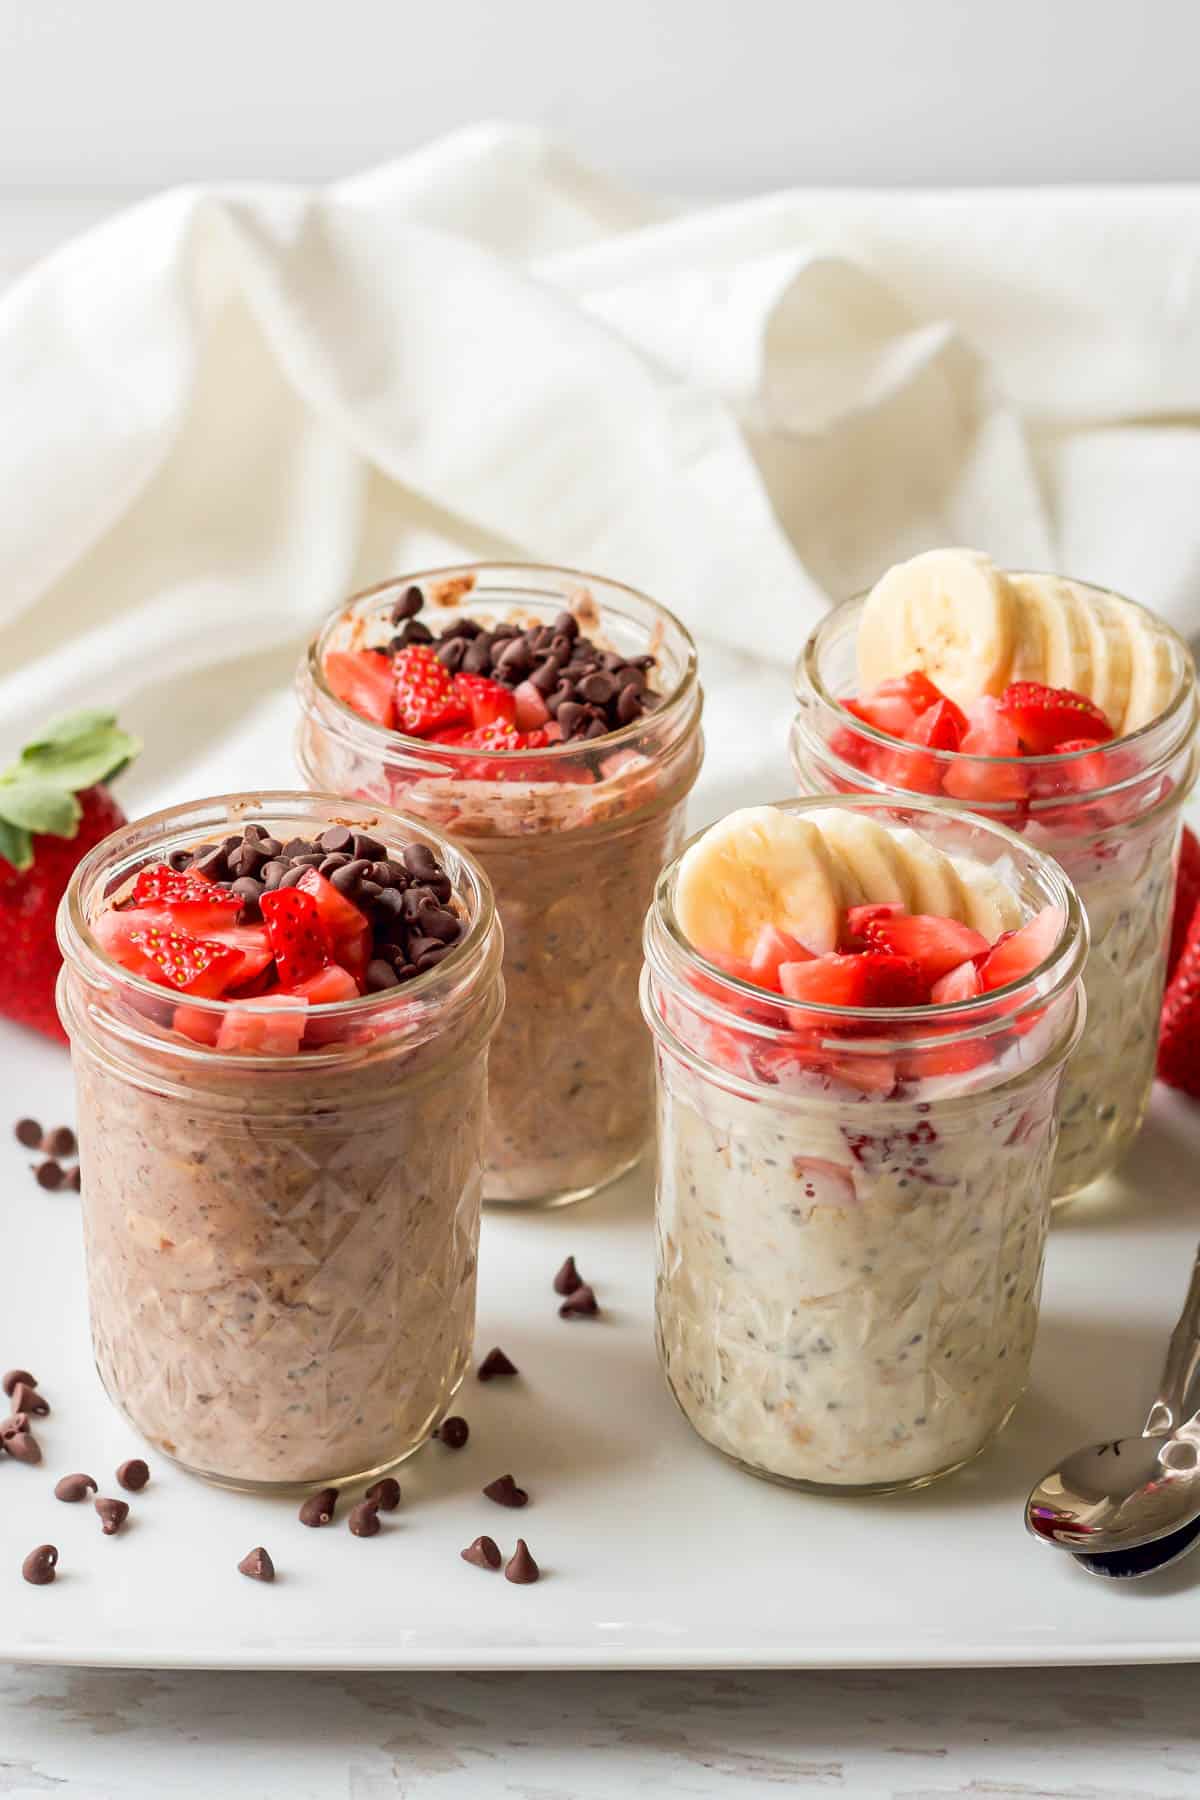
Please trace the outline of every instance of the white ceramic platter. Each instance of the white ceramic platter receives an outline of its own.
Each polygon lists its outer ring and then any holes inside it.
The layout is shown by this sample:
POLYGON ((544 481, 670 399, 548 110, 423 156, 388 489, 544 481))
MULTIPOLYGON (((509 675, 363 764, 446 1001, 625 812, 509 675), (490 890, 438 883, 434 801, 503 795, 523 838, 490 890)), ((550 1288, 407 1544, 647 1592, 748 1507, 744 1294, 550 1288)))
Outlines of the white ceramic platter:
MULTIPOLYGON (((500 1343, 521 1367, 517 1381, 466 1382, 458 1403, 473 1429, 463 1452, 430 1445, 402 1471, 405 1502, 374 1540, 300 1526, 293 1506, 214 1491, 152 1458, 154 1476, 120 1537, 104 1539, 91 1507, 59 1504, 50 1492, 59 1474, 83 1468, 113 1493, 112 1469, 141 1448, 108 1404, 90 1365, 76 1195, 42 1193, 5 1121, 0 1153, 0 1361, 33 1369, 55 1405, 40 1431, 47 1459, 39 1469, 0 1461, 0 1660, 183 1667, 391 1669, 668 1668, 1117 1662, 1200 1658, 1199 1555, 1155 1581, 1119 1588, 1096 1581, 1024 1536, 1019 1505, 1031 1480, 1061 1448, 1139 1426, 1199 1230, 1200 1110, 1160 1093, 1142 1148, 1102 1203, 1067 1215, 1054 1229, 1033 1388, 998 1446, 966 1473, 921 1494, 867 1501, 804 1498, 743 1476, 703 1447, 679 1416, 658 1375, 652 1343, 650 1185, 633 1178, 603 1202, 575 1213, 485 1220, 479 1347, 500 1343), (510 1549, 519 1528, 545 1572, 537 1586, 519 1587, 462 1563, 457 1552, 482 1530, 510 1549), (603 1320, 560 1322, 550 1277, 571 1250, 603 1299, 603 1320), (19 1575, 24 1553, 42 1540, 60 1546, 60 1579, 33 1589, 19 1575), (524 1512, 504 1511, 480 1496, 481 1484, 510 1469, 532 1495, 524 1512), (273 1588, 245 1580, 235 1563, 256 1543, 269 1547, 280 1575, 273 1588)), ((5 1111, 56 1123, 72 1115, 66 1059, 12 1030, 0 1037, 5 1111)))

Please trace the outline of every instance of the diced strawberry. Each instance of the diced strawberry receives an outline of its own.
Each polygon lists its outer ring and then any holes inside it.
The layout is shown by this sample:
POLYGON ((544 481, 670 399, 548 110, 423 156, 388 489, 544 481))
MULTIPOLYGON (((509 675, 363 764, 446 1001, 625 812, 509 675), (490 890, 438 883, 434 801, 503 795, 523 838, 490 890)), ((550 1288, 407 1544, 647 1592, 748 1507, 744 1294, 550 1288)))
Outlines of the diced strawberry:
POLYGON ((984 990, 976 959, 970 959, 963 962, 938 978, 931 987, 930 999, 933 1004, 940 1005, 960 1002, 975 998, 984 990))
POLYGON ((358 980, 364 974, 369 955, 372 934, 370 923, 361 910, 335 888, 331 882, 314 868, 308 868, 295 886, 313 899, 334 958, 358 980))
POLYGON ((778 972, 783 995, 791 1000, 840 1007, 895 1007, 921 1004, 928 988, 914 962, 904 957, 870 951, 859 954, 845 955, 834 952, 805 961, 782 964, 778 972))
POLYGON ((867 697, 870 701, 899 697, 905 700, 917 715, 922 714, 928 709, 940 703, 948 705, 962 720, 962 729, 966 729, 966 722, 959 710, 929 678, 923 671, 915 670, 902 676, 887 678, 877 684, 867 697))
POLYGON ((934 915, 917 914, 871 920, 865 928, 865 934, 872 945, 915 963, 927 988, 968 958, 989 950, 988 942, 980 933, 957 921, 934 915))
POLYGON ((305 998, 311 1006, 331 1004, 359 997, 359 984, 347 970, 335 962, 327 965, 305 979, 295 984, 291 991, 305 998))
POLYGON ((1179 850, 1170 943, 1167 961, 1167 976, 1169 980, 1179 962, 1192 920, 1200 903, 1200 842, 1189 826, 1184 826, 1179 850))
POLYGON ((266 928, 258 925, 233 925, 210 933, 212 941, 224 943, 242 956, 241 966, 234 972, 229 984, 230 989, 243 990, 270 969, 274 954, 266 928))
POLYGON ((990 991, 1022 978, 1046 960, 1059 940, 1065 921, 1063 910, 1054 906, 1046 906, 1022 927, 998 940, 987 957, 980 960, 979 971, 984 991, 990 991))
POLYGON ((314 897, 297 885, 267 892, 262 895, 260 903, 280 984, 285 989, 292 990, 325 967, 331 961, 331 947, 314 897))
POLYGON ((213 1048, 217 1045, 221 1023, 219 1015, 194 1006, 177 1005, 172 1013, 172 1025, 173 1029, 204 1047, 213 1048))
MULTIPOLYGON (((873 770, 880 748, 856 732, 846 729, 838 729, 831 734, 829 745, 831 754, 852 767, 868 773, 873 770)), ((855 791, 852 785, 839 780, 835 785, 838 791, 855 791)))
POLYGON ((881 1055, 853 1054, 842 1054, 833 1058, 829 1065, 829 1073, 835 1079, 869 1094, 888 1095, 896 1088, 897 1064, 893 1058, 881 1055))
POLYGON ((516 687, 512 695, 516 709, 515 718, 518 729, 524 732, 535 731, 547 725, 551 717, 544 697, 531 681, 525 680, 516 687))
POLYGON ((793 1171, 798 1184, 797 1203, 843 1208, 857 1204, 858 1196, 855 1181, 851 1170, 828 1159, 801 1154, 793 1157, 793 1171))
POLYGON ((813 953, 792 935, 772 925, 762 927, 755 942, 749 962, 749 974, 744 978, 765 988, 780 992, 779 969, 784 962, 801 962, 812 959, 813 953))
POLYGON ((869 940, 866 934, 868 925, 875 919, 886 919, 904 915, 906 910, 901 902, 881 902, 853 906, 847 909, 843 927, 841 947, 846 950, 860 951, 869 948, 869 940))
POLYGON ((1102 710, 1086 697, 1067 689, 1054 688, 1038 682, 1023 681, 1008 684, 1000 701, 1002 712, 1015 729, 1022 744, 1030 755, 1050 754, 1065 742, 1085 737, 1102 743, 1113 736, 1113 730, 1102 710))
POLYGON ((1157 1068, 1160 1076, 1167 1084, 1200 1099, 1200 911, 1194 911, 1181 952, 1165 993, 1162 1008, 1157 1068))
POLYGON ((452 678, 452 687, 464 706, 468 728, 484 727, 495 723, 512 724, 517 722, 517 701, 514 692, 500 682, 482 675, 458 673, 452 678))
POLYGON ((236 951, 223 944, 193 937, 185 933, 151 928, 130 930, 127 941, 131 952, 140 954, 145 964, 138 972, 159 984, 206 998, 218 997, 229 985, 241 959, 236 951))
POLYGON ((938 700, 921 712, 904 734, 905 742, 919 748, 885 752, 876 766, 879 778, 891 786, 929 794, 941 794, 945 767, 931 751, 958 749, 967 728, 965 716, 953 702, 943 698, 938 700))
POLYGON ((901 695, 877 697, 871 693, 864 697, 842 700, 843 707, 856 717, 880 731, 896 737, 903 737, 918 716, 915 708, 901 695))
POLYGON ((942 786, 944 793, 967 802, 994 803, 1022 799, 1027 791, 1027 775, 1018 765, 1021 751, 1021 743, 1015 728, 1000 710, 999 704, 993 697, 984 696, 972 703, 969 727, 958 747, 959 759, 951 762, 944 772, 942 786), (1017 762, 988 762, 987 758, 1014 758, 1017 762))
POLYGON ((308 1010, 308 1001, 299 995, 276 993, 264 998, 232 1003, 222 1019, 217 1040, 217 1050, 282 1055, 294 1055, 299 1051, 308 1010))
POLYGON ((468 716, 466 704, 454 686, 450 674, 427 644, 410 644, 397 652, 393 660, 396 725, 399 730, 412 735, 423 736, 465 720, 468 716))
POLYGON ((324 664, 325 679, 334 695, 359 715, 390 730, 395 726, 394 680, 391 660, 387 654, 372 650, 342 651, 331 650, 326 653, 324 664))

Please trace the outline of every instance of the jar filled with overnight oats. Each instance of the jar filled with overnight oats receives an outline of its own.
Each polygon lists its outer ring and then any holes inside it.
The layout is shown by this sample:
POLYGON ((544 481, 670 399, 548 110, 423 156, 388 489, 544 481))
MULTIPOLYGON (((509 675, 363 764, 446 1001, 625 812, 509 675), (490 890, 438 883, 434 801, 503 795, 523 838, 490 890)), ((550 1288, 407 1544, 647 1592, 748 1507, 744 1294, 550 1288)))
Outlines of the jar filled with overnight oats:
POLYGON ((922 1486, 973 1459, 1005 1425, 1027 1380, 1038 1314, 1062 1071, 1082 1028, 1087 927, 1077 898, 1059 868, 1011 833, 962 813, 826 797, 746 810, 714 827, 721 859, 688 868, 713 834, 702 834, 661 877, 646 925, 642 1003, 656 1042, 658 1087, 657 1342, 667 1382, 684 1415, 703 1440, 750 1472, 800 1489, 864 1493, 922 1486), (794 908, 785 933, 767 924, 750 958, 697 949, 696 883, 706 881, 722 918, 769 889, 794 908), (783 846, 797 829, 817 838, 819 887, 827 899, 831 877, 841 909, 831 921, 802 917, 814 883, 806 844, 783 846), (946 961, 965 952, 968 960, 923 991, 906 954, 914 941, 946 961), (883 1001, 897 979, 896 999, 926 995, 919 1005, 856 1005, 811 999, 818 991, 883 1001), (839 954, 842 948, 858 929, 867 930, 869 955, 839 954), (905 956, 878 950, 895 923, 905 956), (897 893, 915 894, 921 918, 903 916, 897 893), (753 842, 765 836, 773 860, 766 871, 753 842))
POLYGON ((327 795, 259 792, 180 805, 120 829, 81 861, 60 909, 60 1014, 71 1041, 76 1084, 89 1299, 96 1364, 110 1398, 151 1445, 192 1472, 229 1487, 268 1491, 353 1481, 391 1467, 425 1442, 466 1371, 473 1336, 488 1046, 502 1009, 501 938, 487 879, 472 859, 419 822, 327 795), (408 891, 436 899, 441 946, 413 965, 402 934, 385 927, 408 891), (356 851, 371 853, 372 881, 345 876, 356 851))
MULTIPOLYGON (((1065 1077, 1053 1191, 1056 1202, 1072 1198, 1113 1169, 1140 1131, 1152 1090, 1183 807, 1197 776, 1197 693, 1192 656, 1176 632, 1134 602, 1083 582, 1045 575, 1003 572, 975 557, 993 590, 1001 583, 1017 613, 1010 667, 978 691, 978 666, 970 666, 960 687, 943 667, 930 669, 936 686, 965 709, 965 736, 928 710, 908 719, 908 667, 927 668, 910 616, 899 646, 888 641, 885 623, 868 612, 873 596, 856 597, 832 610, 813 634, 798 660, 791 754, 801 792, 938 795, 1017 831, 1029 847, 1052 855, 1070 878, 1086 907, 1090 930, 1086 1029, 1065 1077), (1069 693, 1058 747, 1031 754, 1049 710, 1023 715, 1020 706, 1039 685, 1069 693), (863 644, 869 639, 896 675, 881 682, 882 705, 863 695, 863 644), (1031 668, 1043 681, 1005 682, 1031 668), (1100 723, 1088 706, 1089 698, 1101 705, 1100 723), (1024 716, 1035 717, 1026 740, 1024 716)), ((967 615, 978 655, 994 655, 995 607, 985 620, 967 615)), ((873 592, 925 561, 918 557, 885 577, 873 592)))
POLYGON ((502 564, 443 569, 389 582, 351 600, 318 633, 300 669, 299 765, 307 781, 353 797, 399 806, 470 850, 489 875, 504 931, 507 1005, 491 1054, 484 1195, 486 1200, 552 1207, 585 1198, 633 1166, 647 1149, 653 1125, 653 1059, 637 1002, 641 923, 659 872, 682 841, 686 800, 702 762, 701 696, 694 647, 684 627, 658 603, 617 583, 565 570, 502 564), (412 718, 342 677, 354 662, 388 670, 390 647, 415 645, 439 660, 457 690, 463 678, 496 701, 496 679, 514 681, 518 709, 530 701, 546 729, 514 732, 509 723, 425 732, 396 728, 412 718))

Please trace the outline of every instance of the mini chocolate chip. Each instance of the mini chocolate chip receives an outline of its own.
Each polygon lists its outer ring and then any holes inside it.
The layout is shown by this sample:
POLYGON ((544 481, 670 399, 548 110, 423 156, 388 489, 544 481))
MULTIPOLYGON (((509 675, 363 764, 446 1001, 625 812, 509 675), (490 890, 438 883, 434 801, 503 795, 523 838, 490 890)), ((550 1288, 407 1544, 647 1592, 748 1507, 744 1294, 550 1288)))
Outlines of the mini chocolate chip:
POLYGON ((251 1579, 269 1583, 275 1581, 275 1568, 272 1560, 265 1548, 259 1546, 248 1552, 237 1565, 240 1572, 251 1579))
POLYGON ((478 1367, 477 1378, 484 1382, 499 1376, 515 1376, 519 1371, 500 1347, 494 1347, 487 1354, 478 1367))
POLYGON ((455 1450, 461 1449, 468 1441, 469 1427, 467 1420, 460 1416, 450 1416, 442 1421, 434 1434, 448 1449, 455 1450))
POLYGON ((491 635, 485 633, 474 639, 468 646, 461 663, 461 668, 464 673, 481 674, 491 670, 491 635))
POLYGON ((193 861, 193 852, 185 850, 175 850, 167 854, 166 860, 169 868, 178 873, 186 871, 191 865, 193 861))
POLYGON ((43 1133, 40 1125, 37 1121, 30 1118, 23 1118, 16 1123, 15 1130, 15 1137, 25 1148, 36 1149, 41 1147, 43 1139, 43 1133))
POLYGON ((596 673, 585 676, 578 684, 581 697, 593 705, 605 706, 612 700, 617 690, 611 675, 606 673, 596 673))
POLYGON ((418 964, 422 956, 436 951, 443 952, 448 948, 442 944, 440 940, 432 938, 417 933, 409 938, 408 952, 411 959, 418 964))
POLYGON ((458 638, 470 640, 480 635, 484 628, 476 621, 469 617, 462 617, 447 624, 443 629, 440 635, 442 641, 458 638))
POLYGON ((129 1515, 129 1504, 121 1499, 109 1497, 98 1497, 92 1503, 100 1519, 103 1534, 107 1536, 115 1535, 121 1528, 129 1515))
POLYGON ((364 977, 364 987, 366 992, 380 992, 398 985, 397 976, 390 964, 381 958, 375 958, 368 964, 364 977))
POLYGON ((388 886, 399 891, 407 888, 411 879, 409 873, 402 863, 389 856, 381 866, 388 870, 388 886))
POLYGON ((89 1492, 98 1492, 98 1483, 87 1473, 73 1473, 63 1477, 55 1484, 54 1495, 58 1500, 69 1503, 76 1503, 87 1499, 89 1492))
POLYGON ((76 1154, 77 1144, 75 1133, 70 1127, 64 1125, 54 1128, 46 1134, 42 1147, 48 1156, 59 1158, 68 1158, 76 1154))
POLYGON ((505 1567, 504 1573, 507 1580, 516 1584, 530 1584, 536 1582, 540 1575, 539 1567, 532 1556, 524 1539, 519 1538, 514 1553, 505 1567))
POLYGON ((267 891, 271 891, 279 886, 284 876, 288 873, 290 865, 287 861, 280 858, 269 861, 259 872, 259 878, 267 891))
POLYGON ((364 1495, 364 1502, 388 1512, 394 1511, 399 1505, 401 1500, 401 1489, 399 1483, 394 1477, 384 1476, 368 1487, 364 1495))
POLYGON ((461 1559, 475 1566, 494 1570, 499 1568, 502 1560, 502 1555, 498 1546, 490 1536, 480 1535, 468 1546, 460 1552, 461 1559))
POLYGON ((0 1382, 4 1395, 11 1396, 18 1385, 24 1385, 31 1388, 36 1388, 38 1384, 35 1376, 27 1370, 18 1368, 7 1371, 0 1382))
MULTIPOLYGON (((454 946, 449 944, 439 943, 434 943, 432 947, 424 949, 420 954, 415 956, 415 965, 418 972, 422 973, 434 967, 450 954, 454 946)), ((414 955, 413 948, 410 942, 410 955, 414 955)))
POLYGON ((448 639, 443 638, 435 652, 438 661, 449 671, 454 672, 460 668, 464 660, 468 647, 465 639, 457 637, 448 639))
POLYGON ((344 894, 355 891, 371 864, 367 859, 355 858, 336 870, 331 878, 332 883, 337 890, 344 894))
POLYGON ((240 848, 246 842, 243 832, 227 835, 222 841, 220 847, 227 859, 232 852, 240 848))
POLYGON ((574 700, 566 699, 558 706, 556 716, 565 738, 569 738, 574 735, 575 731, 585 723, 587 716, 586 708, 574 700))
POLYGON ((22 1564, 22 1573, 24 1580, 33 1585, 47 1585, 55 1580, 59 1553, 56 1546, 49 1544, 42 1544, 27 1555, 22 1564))
POLYGON ((365 1498, 353 1508, 348 1519, 348 1527, 351 1533, 358 1537, 370 1537, 378 1534, 381 1529, 378 1506, 365 1498))
POLYGON ((510 1508, 520 1508, 526 1505, 529 1497, 527 1491, 517 1485, 513 1476, 509 1473, 485 1485, 481 1492, 496 1504, 510 1508))
POLYGON ((77 1192, 81 1191, 81 1170, 77 1165, 68 1172, 64 1185, 69 1189, 77 1192))
POLYGON ((309 1527, 316 1528, 322 1527, 332 1522, 338 1497, 337 1489, 330 1487, 321 1490, 305 1499, 300 1508, 298 1516, 301 1523, 309 1527))
POLYGON ((197 872, 210 879, 220 881, 226 872, 226 853, 222 846, 217 846, 202 857, 198 857, 193 865, 197 872))
POLYGON ((332 825, 323 832, 319 840, 320 848, 330 855, 348 853, 353 841, 353 834, 347 827, 340 825, 332 825))
POLYGON ((58 1189, 62 1184, 64 1172, 58 1163, 53 1160, 46 1160, 39 1164, 35 1171, 35 1176, 39 1186, 46 1190, 51 1191, 58 1189))
POLYGON ((434 642, 432 630, 422 620, 410 619, 404 623, 398 635, 398 640, 393 640, 393 645, 398 641, 401 648, 406 648, 413 645, 428 646, 434 642))
POLYGON ((493 641, 511 640, 523 636, 522 627, 510 621, 493 626, 491 634, 493 641))
POLYGON ((375 838, 363 833, 355 833, 353 841, 353 851, 355 858, 371 862, 376 862, 385 858, 387 854, 386 847, 375 838))
POLYGON ((280 855, 286 860, 290 861, 301 855, 311 854, 317 850, 319 845, 314 841, 300 837, 296 837, 283 844, 280 855))
POLYGON ((548 696, 557 688, 561 666, 555 657, 551 656, 534 671, 530 678, 530 683, 542 696, 548 696))
POLYGON ((292 865, 301 873, 309 867, 318 869, 324 858, 324 853, 315 849, 308 852, 301 853, 292 859, 292 865))
POLYGON ((436 903, 431 886, 421 884, 409 887, 402 895, 401 908, 404 919, 411 924, 415 924, 423 907, 436 903))
POLYGON ((421 935, 425 937, 433 938, 444 944, 455 943, 461 934, 461 923, 457 915, 452 911, 433 905, 421 909, 417 922, 421 935))
POLYGON ((593 720, 588 726, 583 735, 586 740, 594 740, 608 735, 609 727, 604 720, 593 720))
POLYGON ((116 1470, 116 1478, 119 1484, 128 1491, 139 1492, 145 1488, 150 1479, 150 1472, 147 1464, 141 1457, 124 1461, 116 1470))
POLYGON ((14 1414, 26 1414, 34 1416, 47 1416, 51 1410, 49 1402, 34 1387, 27 1383, 17 1383, 10 1397, 14 1414))
POLYGON ((304 875, 306 865, 294 864, 286 869, 286 871, 275 885, 281 889, 293 887, 297 885, 304 875))
POLYGON ((407 872, 419 882, 424 882, 441 873, 441 867, 435 855, 428 845, 418 840, 405 845, 402 854, 402 861, 407 872))
POLYGON ((40 1463, 42 1459, 41 1448, 31 1431, 14 1430, 10 1433, 0 1427, 0 1439, 6 1452, 16 1460, 32 1464, 40 1463))
POLYGON ((266 859, 274 859, 280 857, 282 850, 282 844, 278 838, 260 829, 258 840, 258 848, 266 859))
POLYGON ((559 1308, 559 1317, 566 1319, 577 1317, 593 1317, 598 1315, 600 1309, 592 1287, 584 1282, 568 1294, 559 1308))
POLYGON ((497 666, 507 675, 524 675, 533 667, 534 655, 528 641, 522 638, 515 638, 501 653, 497 666))
POLYGON ((262 916, 259 904, 262 894, 265 890, 262 882, 246 875, 239 878, 231 884, 231 891, 243 902, 243 913, 247 922, 257 922, 262 916))
POLYGON ((580 627, 577 620, 571 612, 564 610, 557 615, 553 622, 553 630, 558 635, 562 635, 572 642, 579 634, 580 627))
POLYGON ((556 1293, 563 1296, 569 1295, 583 1285, 581 1276, 579 1275, 573 1255, 568 1255, 553 1279, 553 1288, 556 1293))
POLYGON ((414 617, 422 610, 424 603, 424 596, 420 587, 414 584, 408 586, 393 606, 391 614, 392 623, 399 624, 414 617))
POLYGON ((644 704, 640 693, 635 686, 624 686, 617 697, 616 712, 617 722, 621 725, 629 725, 644 713, 644 704))

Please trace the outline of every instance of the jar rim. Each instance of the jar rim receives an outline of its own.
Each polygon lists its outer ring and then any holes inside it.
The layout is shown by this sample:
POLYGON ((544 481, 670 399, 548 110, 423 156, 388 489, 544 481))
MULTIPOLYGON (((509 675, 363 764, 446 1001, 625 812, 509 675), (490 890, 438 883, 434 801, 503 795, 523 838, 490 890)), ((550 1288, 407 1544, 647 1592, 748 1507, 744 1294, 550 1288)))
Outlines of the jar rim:
MULTIPOLYGON (((917 805, 893 795, 815 795, 767 803, 779 810, 798 813, 835 808, 905 815, 896 821, 919 830, 913 816, 925 813, 963 823, 970 830, 998 840, 1042 878, 1046 891, 1045 905, 1058 907, 1064 918, 1054 947, 1041 962, 1016 980, 969 999, 904 1007, 858 1007, 809 1001, 790 1003, 795 1009, 820 1019, 854 1021, 878 1039, 882 1033, 870 1027, 962 1025, 953 1037, 941 1029, 925 1043, 920 1037, 905 1040, 912 1051, 979 1040, 1011 1028, 1026 1010, 1044 1010, 1081 977, 1089 948, 1088 922, 1076 890, 1055 859, 1029 846, 1017 833, 970 810, 932 798, 917 805), (997 1013, 995 1008, 1025 989, 1028 995, 1020 1006, 997 1013)), ((646 922, 644 944, 647 968, 678 988, 692 968, 733 1001, 752 1001, 761 1006, 788 1005, 771 992, 722 969, 699 952, 684 935, 674 914, 673 891, 682 855, 705 834, 696 832, 660 875, 646 922)), ((771 1043, 787 1038, 791 1028, 756 1021, 719 1004, 706 1006, 707 995, 688 985, 688 1004, 717 1023, 735 1022, 738 1031, 771 1043)), ((855 1054, 871 1052, 862 1038, 846 1037, 842 1041, 855 1054)), ((893 1046, 878 1045, 881 1054, 893 1046)))
MULTIPOLYGON (((66 972, 77 969, 111 989, 119 987, 148 1001, 176 1000, 219 1021, 250 1002, 172 992, 124 967, 110 955, 92 931, 88 902, 102 880, 107 893, 152 860, 161 859, 173 838, 180 844, 210 836, 223 824, 230 828, 272 820, 317 821, 383 831, 387 837, 419 840, 436 849, 468 914, 468 927, 447 957, 409 981, 376 993, 307 1006, 305 1017, 320 1021, 379 1018, 403 1007, 408 1025, 454 995, 473 986, 493 961, 498 969, 500 929, 490 882, 475 856, 426 823, 391 809, 314 790, 259 789, 184 802, 125 823, 94 847, 78 864, 59 905, 56 930, 66 972)), ((223 1051, 188 1039, 154 1035, 153 1047, 209 1067, 263 1065, 277 1071, 345 1061, 350 1045, 285 1054, 223 1051)), ((270 1014, 272 1000, 286 996, 263 995, 253 1001, 254 1011, 270 1014)))
MULTIPOLYGON (((1142 746, 1152 734, 1162 733, 1165 726, 1177 726, 1185 709, 1189 709, 1193 726, 1196 721, 1197 678, 1195 660, 1188 644, 1169 623, 1151 612, 1149 608, 1114 589, 1052 571, 1019 569, 1005 572, 1024 577, 1054 577, 1095 594, 1116 599, 1140 613, 1173 642, 1179 661, 1180 680, 1167 708, 1133 732, 1104 741, 1090 749, 1015 756, 985 755, 957 750, 921 748, 921 754, 932 756, 940 766, 1020 767, 1034 770, 1068 768, 1087 758, 1101 758, 1142 746)), ((843 700, 826 685, 820 658, 833 631, 843 628, 855 609, 863 606, 871 590, 863 590, 834 605, 813 629, 796 659, 793 670, 793 692, 802 701, 810 691, 836 714, 839 724, 881 747, 890 750, 906 741, 881 730, 846 709, 843 700)), ((1079 797, 1091 802, 1118 791, 1126 783, 1117 781, 1109 786, 1091 786, 1079 797)), ((1071 795, 1053 796, 1055 805, 1070 804, 1071 795)), ((1125 779, 1145 779, 1147 769, 1125 779)))
MULTIPOLYGON (((483 561, 435 567, 391 578, 355 593, 328 615, 307 645, 300 668, 348 733, 361 734, 363 741, 413 756, 433 754, 447 766, 479 759, 479 748, 448 744, 431 745, 427 739, 388 728, 363 717, 333 692, 324 674, 324 659, 333 632, 350 611, 365 617, 382 608, 383 598, 406 588, 472 577, 472 593, 481 591, 480 579, 492 574, 546 577, 631 598, 678 635, 683 666, 676 683, 654 711, 597 738, 555 743, 536 749, 490 752, 517 770, 535 763, 542 765, 564 762, 582 749, 609 754, 634 745, 645 734, 649 721, 673 724, 699 693, 698 654, 692 634, 674 612, 641 590, 612 578, 562 565, 524 563, 517 561, 483 561)), ((570 596, 530 591, 523 596, 526 602, 557 597, 564 609, 570 596)), ((600 609, 633 619, 618 606, 598 598, 600 609)), ((514 604, 521 596, 514 591, 514 604)))

